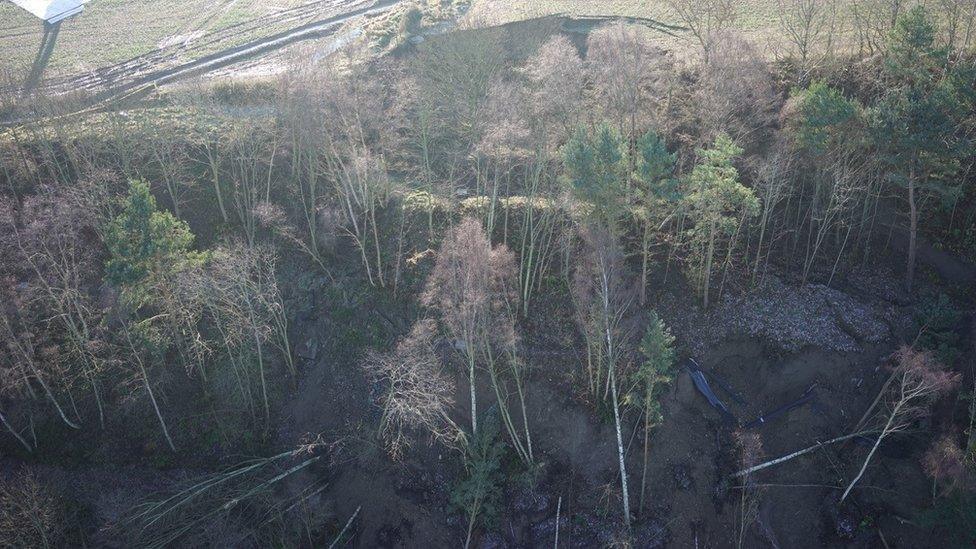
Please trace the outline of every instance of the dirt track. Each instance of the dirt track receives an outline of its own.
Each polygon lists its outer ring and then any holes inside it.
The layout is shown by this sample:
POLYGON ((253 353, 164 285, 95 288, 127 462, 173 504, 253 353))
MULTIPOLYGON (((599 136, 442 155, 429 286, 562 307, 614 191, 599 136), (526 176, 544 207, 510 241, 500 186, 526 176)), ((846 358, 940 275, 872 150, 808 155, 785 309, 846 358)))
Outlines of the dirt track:
POLYGON ((92 93, 96 103, 133 95, 176 80, 245 61, 296 42, 328 36, 334 33, 344 24, 358 17, 376 15, 394 8, 402 0, 319 0, 294 8, 284 10, 207 34, 172 43, 153 51, 117 64, 100 68, 90 73, 45 81, 41 91, 51 94, 82 90, 92 93), (239 42, 240 38, 266 28, 288 25, 287 30, 232 46, 226 45, 239 42))

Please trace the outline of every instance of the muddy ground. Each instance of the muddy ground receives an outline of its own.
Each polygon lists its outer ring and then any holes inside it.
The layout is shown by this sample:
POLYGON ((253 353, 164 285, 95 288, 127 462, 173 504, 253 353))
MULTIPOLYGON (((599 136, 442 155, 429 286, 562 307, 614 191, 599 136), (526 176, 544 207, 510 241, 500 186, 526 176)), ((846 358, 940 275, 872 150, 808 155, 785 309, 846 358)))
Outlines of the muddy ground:
MULTIPOLYGON (((814 400, 757 428, 766 458, 776 457, 850 431, 886 379, 882 360, 902 342, 911 340, 911 300, 898 288, 899 273, 876 265, 872 269, 847 273, 827 286, 824 279, 804 285, 786 275, 770 274, 760 287, 747 293, 733 286, 711 311, 701 311, 690 287, 677 275, 651 277, 657 291, 642 313, 655 308, 676 334, 680 358, 695 358, 707 372, 718 374, 742 402, 717 389, 742 424, 799 398, 812 387, 814 400)), ((351 547, 459 547, 464 541, 466 521, 449 503, 451 488, 462 471, 456 451, 419 442, 399 461, 392 461, 376 441, 377 392, 357 367, 363 349, 390 347, 421 314, 409 292, 394 300, 366 291, 336 292, 330 279, 297 267, 298 274, 282 276, 290 287, 295 345, 300 359, 300 379, 284 398, 275 422, 272 447, 291 448, 311 433, 340 444, 330 465, 304 470, 290 479, 284 492, 297 493, 320 482, 328 486, 306 502, 332 537, 358 511, 347 536, 351 547)), ((525 474, 511 458, 507 460, 506 506, 495 525, 475 532, 475 547, 551 547, 557 534, 562 547, 603 547, 621 540, 619 476, 612 417, 580 393, 583 348, 573 323, 572 304, 558 285, 547 289, 520 328, 532 369, 525 394, 539 470, 525 474)), ((834 445, 755 475, 763 490, 757 521, 743 534, 743 547, 930 547, 939 545, 912 518, 928 501, 931 488, 918 463, 932 434, 923 423, 917 433, 886 441, 847 506, 836 503, 869 448, 856 442, 834 445)), ((731 425, 706 402, 684 370, 679 372, 663 400, 664 422, 651 434, 645 503, 639 501, 643 446, 640 410, 628 409, 623 419, 637 547, 734 547, 737 540, 739 487, 727 477, 738 468, 731 425)), ((127 466, 33 465, 37 476, 83 506, 96 530, 89 543, 119 546, 111 527, 133 506, 210 472, 203 469, 172 468, 130 458, 127 466)), ((458 424, 467 424, 467 382, 456 367, 458 424)), ((932 292, 960 290, 925 277, 932 292)), ((480 381, 481 404, 492 401, 485 379, 480 381)), ((5 461, 0 475, 20 469, 17 462, 5 461)))
MULTIPOLYGON (((300 379, 282 399, 270 446, 280 452, 315 434, 338 445, 327 465, 302 470, 279 489, 278 497, 294 496, 311 486, 326 486, 304 503, 311 520, 321 525, 318 541, 331 539, 352 515, 360 510, 347 533, 351 547, 458 547, 464 542, 466 521, 450 504, 451 487, 463 472, 457 451, 419 441, 398 461, 392 461, 376 440, 378 387, 370 385, 357 365, 365 348, 389 348, 422 313, 413 300, 414 288, 395 300, 370 290, 337 290, 332 280, 296 266, 288 279, 300 379)), ((797 285, 774 277, 750 292, 729 292, 710 311, 702 311, 687 284, 673 273, 641 312, 655 308, 675 332, 680 359, 695 358, 704 370, 717 375, 735 397, 715 387, 741 424, 801 397, 811 386, 816 398, 751 430, 760 434, 765 457, 776 457, 850 431, 884 382, 883 358, 911 335, 911 305, 890 281, 898 275, 876 269, 866 274, 852 273, 829 288, 820 284, 797 285)), ((538 470, 527 473, 510 455, 506 460, 505 505, 494 526, 474 532, 475 547, 551 547, 558 527, 560 547, 603 547, 621 540, 619 479, 612 414, 588 402, 580 390, 584 349, 574 326, 571 301, 558 285, 546 291, 520 328, 531 371, 526 394, 538 470)), ((931 547, 933 542, 912 518, 927 503, 931 488, 918 463, 932 435, 923 423, 918 432, 886 441, 847 506, 838 507, 838 499, 869 449, 862 443, 837 444, 759 473, 753 478, 763 489, 757 518, 743 535, 743 547, 883 547, 882 535, 890 547, 931 547)), ((698 394, 687 371, 679 371, 663 400, 663 423, 651 433, 645 502, 640 504, 643 440, 640 409, 628 408, 623 417, 636 547, 731 547, 736 545, 740 489, 728 476, 739 467, 731 425, 698 394)), ((77 502, 94 533, 85 541, 96 546, 121 546, 115 524, 140 501, 159 497, 216 469, 155 466, 142 448, 143 460, 119 458, 126 466, 33 465, 40 481, 59 487, 64 498, 77 502)), ((466 380, 448 350, 443 353, 457 381, 455 420, 463 426, 468 420, 466 380)), ((480 381, 480 404, 488 408, 493 400, 485 379, 480 381)), ((4 462, 6 474, 20 469, 15 461, 4 462)), ((246 456, 222 456, 225 466, 246 456)))
MULTIPOLYGON (((882 361, 907 335, 911 308, 864 277, 844 281, 851 294, 813 284, 801 289, 774 279, 759 290, 727 299, 707 315, 699 310, 691 292, 678 280, 654 304, 675 329, 681 357, 695 357, 705 370, 719 375, 742 402, 717 389, 742 424, 801 397, 812 386, 815 399, 758 427, 766 457, 775 457, 850 431, 886 379, 882 361), (759 328, 749 319, 765 319, 759 328)), ((506 488, 506 509, 494 528, 476 533, 477 547, 533 547, 553 544, 559 508, 559 545, 570 547, 605 546, 619 540, 620 492, 612 416, 583 399, 575 380, 581 373, 581 344, 574 332, 571 305, 565 295, 555 292, 543 299, 523 326, 525 351, 533 366, 527 393, 530 426, 540 469, 532 475, 517 474, 506 488)), ((303 332, 317 352, 307 363, 306 377, 283 418, 282 442, 305 432, 348 433, 347 457, 333 469, 331 489, 321 497, 337 522, 362 508, 355 525, 355 547, 453 547, 463 542, 465 521, 448 503, 452 480, 459 473, 458 456, 441 446, 416 445, 401 462, 392 462, 368 438, 378 419, 378 410, 364 397, 373 391, 350 362, 336 362, 337 350, 329 350, 328 335, 344 329, 328 316, 329 303, 320 299, 303 332)), ((927 547, 926 533, 910 524, 910 518, 924 500, 928 485, 918 466, 923 446, 910 435, 887 443, 854 494, 853 504, 837 507, 839 496, 866 453, 863 443, 838 444, 757 474, 763 492, 758 519, 745 533, 746 547, 876 547, 882 534, 891 547, 927 547)), ((645 505, 639 509, 642 445, 640 410, 631 409, 624 415, 632 504, 638 517, 634 529, 639 547, 733 547, 736 534, 739 490, 727 475, 738 468, 731 426, 696 390, 687 372, 681 371, 664 399, 664 423, 652 432, 645 505)), ((378 332, 403 333, 410 321, 389 310, 378 332)), ((457 374, 457 402, 466 403, 467 382, 457 374)), ((481 404, 490 405, 490 390, 481 386, 481 404)), ((467 406, 458 405, 459 424, 467 420, 467 406)), ((377 305, 364 303, 362 315, 377 305)))
MULTIPOLYGON (((466 521, 450 504, 451 488, 463 472, 457 451, 420 441, 400 461, 392 461, 375 438, 380 412, 375 402, 381 388, 370 384, 357 366, 365 349, 389 349, 423 313, 415 301, 424 273, 410 273, 398 296, 363 286, 356 268, 326 276, 300 261, 284 263, 283 281, 300 377, 280 399, 266 456, 292 448, 312 434, 339 445, 328 463, 296 473, 274 496, 287 499, 314 485, 326 487, 307 499, 308 521, 319 525, 317 535, 299 543, 311 547, 331 540, 358 509, 347 535, 350 547, 459 547, 464 541, 466 521)), ((771 459, 851 431, 886 379, 882 360, 900 344, 914 338, 911 301, 900 288, 898 272, 884 264, 843 274, 828 287, 821 279, 804 285, 776 267, 756 289, 745 291, 732 285, 710 310, 703 312, 693 291, 676 271, 653 273, 649 302, 637 315, 656 309, 675 333, 679 359, 695 358, 705 371, 718 375, 739 400, 716 388, 741 424, 796 400, 812 387, 815 399, 758 427, 765 456, 771 459)), ((572 304, 563 284, 555 281, 536 298, 529 317, 521 322, 522 351, 531 366, 526 395, 538 471, 526 472, 510 455, 506 463, 505 508, 492 528, 476 530, 474 547, 552 547, 557 530, 561 547, 601 547, 622 540, 619 477, 612 415, 589 401, 581 390, 585 349, 574 325, 572 304)), ((915 434, 897 436, 884 444, 847 506, 836 502, 869 449, 862 443, 837 444, 756 474, 763 491, 756 522, 744 533, 743 547, 884 547, 920 548, 933 546, 933 539, 914 522, 916 512, 930 502, 931 483, 921 472, 920 458, 933 434, 925 422, 915 434)), ((736 546, 740 490, 727 476, 738 468, 732 427, 696 390, 688 373, 680 369, 662 401, 664 422, 651 432, 645 503, 640 505, 643 440, 640 409, 627 408, 623 418, 636 547, 719 548, 736 546)), ((81 512, 88 546, 126 547, 116 527, 126 512, 145 500, 158 500, 190 482, 251 457, 215 446, 191 455, 184 450, 167 463, 158 461, 168 453, 145 442, 159 439, 148 407, 140 417, 117 413, 115 431, 144 424, 149 431, 130 433, 128 439, 108 441, 83 459, 30 465, 41 482, 56 489, 81 512)), ((457 383, 455 421, 468 424, 467 384, 449 349, 443 353, 457 383)), ((961 294, 961 285, 940 285, 926 272, 920 294, 942 291, 961 294)), ((0 475, 14 474, 24 465, 11 459, 0 462, 0 475)), ((486 408, 493 400, 485 378, 479 384, 480 404, 486 408)), ((181 412, 168 405, 176 423, 181 412)))

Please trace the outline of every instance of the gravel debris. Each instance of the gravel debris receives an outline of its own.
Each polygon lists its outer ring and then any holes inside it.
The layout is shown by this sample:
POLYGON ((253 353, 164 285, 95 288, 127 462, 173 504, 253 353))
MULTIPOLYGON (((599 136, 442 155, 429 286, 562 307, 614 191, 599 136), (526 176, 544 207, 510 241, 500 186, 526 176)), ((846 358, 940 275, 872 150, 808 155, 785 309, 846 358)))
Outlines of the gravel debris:
POLYGON ((787 284, 771 275, 761 286, 739 295, 726 294, 718 304, 706 311, 702 310, 699 299, 692 293, 666 295, 660 306, 661 313, 689 351, 700 355, 710 346, 723 340, 739 337, 754 337, 783 352, 796 352, 808 346, 839 352, 861 351, 864 344, 880 342, 891 336, 891 323, 896 322, 905 314, 892 303, 879 300, 864 302, 844 292, 818 284, 810 284, 800 287, 787 284))

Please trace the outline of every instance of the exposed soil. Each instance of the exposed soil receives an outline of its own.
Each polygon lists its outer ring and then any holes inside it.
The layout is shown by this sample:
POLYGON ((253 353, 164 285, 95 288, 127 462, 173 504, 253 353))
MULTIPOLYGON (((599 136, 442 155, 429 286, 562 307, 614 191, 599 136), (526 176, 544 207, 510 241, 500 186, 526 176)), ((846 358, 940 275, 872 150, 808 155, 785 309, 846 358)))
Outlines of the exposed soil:
MULTIPOLYGON (((357 366, 362 348, 387 348, 421 314, 410 298, 381 299, 382 292, 339 292, 329 278, 292 266, 297 274, 287 275, 301 377, 275 421, 273 447, 292 448, 307 434, 320 435, 342 447, 328 467, 304 470, 290 478, 285 491, 295 494, 316 483, 327 486, 306 503, 335 534, 355 512, 349 547, 458 547, 464 540, 466 521, 450 504, 451 486, 462 472, 456 451, 418 441, 400 461, 392 461, 377 443, 375 391, 357 366)), ((850 431, 886 379, 882 360, 899 342, 908 308, 866 277, 851 276, 851 294, 815 284, 799 289, 775 280, 752 292, 729 297, 711 311, 702 312, 685 284, 674 277, 653 306, 674 329, 681 357, 694 357, 705 371, 717 375, 731 393, 715 388, 741 424, 798 399, 812 386, 815 399, 758 427, 765 456, 773 458, 850 431)), ((568 297, 559 288, 549 288, 522 326, 524 352, 532 367, 526 394, 538 470, 528 475, 509 457, 505 507, 494 527, 475 533, 476 547, 551 547, 558 528, 561 547, 603 547, 621 539, 619 478, 612 415, 583 398, 574 380, 582 375, 581 350, 568 297)), ((765 487, 756 522, 745 532, 744 547, 878 547, 880 530, 891 547, 931 547, 922 530, 908 522, 929 495, 930 486, 918 464, 922 445, 906 434, 885 443, 847 506, 836 503, 868 449, 856 443, 834 445, 761 472, 753 479, 765 487)), ((737 533, 739 488, 728 476, 739 468, 731 426, 697 391, 687 372, 681 370, 662 402, 664 421, 651 434, 645 502, 640 504, 643 439, 639 409, 627 408, 623 418, 636 547, 734 547, 737 533)), ((87 508, 87 521, 100 527, 91 544, 114 540, 111 527, 128 508, 204 475, 203 471, 180 469, 163 472, 148 464, 121 468, 36 465, 37 477, 87 508)), ((455 420, 467 423, 467 386, 460 368, 455 368, 457 385, 455 420)), ((479 386, 481 413, 494 401, 485 379, 479 386)), ((6 462, 6 475, 17 471, 15 462, 6 462)))
MULTIPOLYGON (((694 356, 706 371, 718 374, 742 403, 717 390, 742 423, 797 399, 813 385, 816 396, 811 402, 758 427, 766 457, 776 457, 848 431, 874 397, 886 374, 879 365, 898 340, 888 320, 905 314, 898 304, 880 299, 863 302, 839 291, 815 285, 797 290, 776 282, 777 291, 766 289, 729 299, 709 314, 699 313, 687 288, 670 287, 659 309, 675 330, 683 355, 694 356), (733 312, 765 323, 757 331, 750 322, 728 323, 733 312)), ((526 351, 534 366, 527 393, 534 447, 542 468, 530 479, 512 481, 507 488, 507 510, 493 530, 478 533, 481 547, 546 546, 555 538, 557 505, 560 509, 560 544, 588 548, 619 540, 620 492, 612 417, 582 399, 571 381, 582 372, 569 301, 557 295, 544 299, 524 325, 526 351)), ((351 360, 325 343, 338 328, 329 318, 330 303, 319 299, 304 328, 308 361, 305 380, 292 399, 280 435, 283 443, 304 432, 349 433, 346 457, 337 466, 326 497, 338 523, 362 507, 355 526, 357 547, 453 546, 463 542, 465 523, 447 503, 458 460, 448 449, 417 444, 401 462, 393 463, 366 438, 375 426, 379 412, 362 396, 372 391, 351 360)), ((886 445, 855 494, 854 503, 839 509, 836 501, 866 450, 853 443, 824 449, 760 473, 755 480, 766 485, 758 521, 746 532, 746 547, 764 547, 774 538, 779 547, 874 547, 880 527, 891 546, 924 547, 919 531, 899 522, 926 492, 903 489, 924 484, 915 450, 897 439, 886 445), (877 503, 897 488, 903 509, 877 503)), ((651 436, 646 500, 634 528, 640 547, 733 547, 737 521, 737 488, 727 477, 737 468, 731 427, 696 390, 687 372, 680 372, 663 402, 665 422, 651 436)), ((624 417, 633 508, 639 509, 642 445, 639 410, 631 409, 624 417)), ((404 329, 372 316, 390 339, 404 329)), ((457 402, 466 403, 467 384, 459 373, 457 402)), ((490 406, 490 390, 479 386, 482 406, 490 406)), ((362 303, 360 315, 369 315, 374 304, 362 303)), ((458 405, 459 419, 466 415, 466 406, 458 405)))
MULTIPOLYGON (((814 399, 753 429, 761 436, 765 457, 773 458, 850 431, 885 381, 884 358, 910 336, 911 304, 890 270, 846 273, 836 284, 799 284, 770 275, 758 288, 745 292, 732 286, 711 310, 702 310, 690 288, 675 274, 646 308, 658 310, 675 334, 681 359, 692 357, 735 395, 716 389, 742 425, 799 398, 812 388, 814 399)), ((321 481, 329 487, 308 500, 336 531, 354 514, 350 547, 457 547, 464 541, 465 519, 449 505, 451 486, 461 472, 457 453, 439 445, 415 444, 399 462, 390 460, 374 437, 380 413, 374 404, 377 389, 366 380, 358 366, 363 348, 388 349, 421 313, 409 297, 389 298, 382 291, 341 292, 328 277, 297 271, 286 275, 300 377, 275 421, 273 447, 290 448, 311 433, 341 443, 335 459, 327 469, 305 470, 288 480, 293 492, 321 481)), ((558 533, 561 547, 607 546, 621 539, 619 474, 612 417, 579 392, 582 346, 573 323, 572 304, 559 288, 548 288, 521 327, 524 351, 532 368, 525 395, 539 470, 524 474, 510 461, 505 508, 495 525, 475 533, 476 547, 550 547, 558 533)), ((935 543, 909 519, 928 497, 930 487, 918 465, 921 446, 910 434, 886 442, 848 504, 839 507, 838 498, 868 450, 857 442, 834 445, 758 473, 754 480, 764 488, 756 522, 745 531, 743 547, 881 547, 882 534, 889 547, 928 547, 935 543)), ((651 435, 645 501, 641 503, 642 439, 640 410, 627 408, 623 420, 635 522, 633 532, 637 547, 733 547, 737 536, 740 487, 728 477, 741 466, 734 450, 733 427, 698 393, 687 371, 679 370, 663 402, 664 421, 651 435)), ((91 523, 111 525, 133 504, 203 473, 185 469, 162 472, 148 464, 124 469, 36 465, 35 474, 92 510, 91 523)), ((118 91, 242 59, 275 44, 261 41, 186 64, 153 68, 151 61, 120 77, 118 91)), ((919 258, 960 276, 947 278, 960 284, 971 280, 970 267, 953 265, 930 249, 919 258)), ((458 424, 467 422, 466 379, 455 367, 458 424)), ((326 32, 362 11, 314 23, 308 33, 326 32)), ((487 408, 493 401, 486 379, 479 382, 480 404, 487 408)), ((18 466, 10 460, 0 474, 11 474, 18 466)), ((397 3, 392 0, 369 5, 377 9, 397 3)), ((448 344, 444 344, 448 368, 453 367, 448 344)), ((278 37, 286 44, 297 36, 278 37)))

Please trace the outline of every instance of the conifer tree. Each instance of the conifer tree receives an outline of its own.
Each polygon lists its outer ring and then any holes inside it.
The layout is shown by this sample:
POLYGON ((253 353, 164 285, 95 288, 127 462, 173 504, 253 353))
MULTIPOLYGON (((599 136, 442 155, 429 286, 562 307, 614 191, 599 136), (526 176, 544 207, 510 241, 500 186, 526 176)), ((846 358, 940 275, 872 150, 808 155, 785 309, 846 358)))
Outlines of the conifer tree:
POLYGON ((650 255, 653 231, 655 226, 663 226, 673 217, 680 202, 681 197, 678 181, 673 175, 677 153, 669 153, 663 140, 654 131, 649 131, 637 141, 637 155, 634 178, 637 183, 636 194, 637 204, 634 212, 641 229, 641 255, 642 259, 640 297, 641 304, 645 303, 647 280, 650 263, 650 255))
POLYGON ((616 235, 619 223, 625 209, 627 189, 626 178, 626 154, 623 140, 618 132, 608 125, 604 124, 591 134, 582 127, 578 128, 562 150, 569 188, 576 199, 584 203, 591 209, 593 219, 616 235))
POLYGON ((907 203, 909 242, 905 285, 910 291, 914 283, 917 242, 921 208, 940 199, 943 204, 951 204, 961 190, 954 177, 959 171, 961 158, 969 145, 959 131, 960 122, 966 113, 965 91, 974 84, 972 76, 966 77, 949 64, 948 50, 935 45, 936 27, 923 6, 916 6, 898 20, 890 36, 885 65, 885 76, 889 80, 888 91, 874 107, 872 114, 872 129, 886 172, 887 181, 902 193, 907 203))
POLYGON ((698 150, 699 161, 686 181, 687 190, 686 209, 693 225, 688 231, 691 250, 691 269, 699 285, 705 308, 709 305, 712 275, 714 267, 714 258, 723 237, 731 238, 744 222, 758 213, 759 202, 752 190, 742 185, 733 161, 743 151, 725 134, 719 134, 711 148, 698 150))
POLYGON ((650 429, 663 420, 659 397, 662 387, 672 381, 673 369, 675 360, 674 337, 657 313, 652 310, 648 327, 640 344, 640 351, 644 358, 636 373, 637 383, 643 390, 640 399, 644 409, 644 434, 643 467, 639 509, 643 510, 645 499, 650 429))

